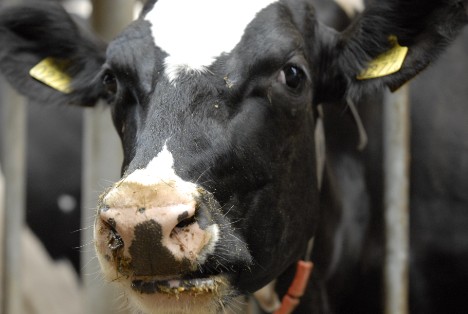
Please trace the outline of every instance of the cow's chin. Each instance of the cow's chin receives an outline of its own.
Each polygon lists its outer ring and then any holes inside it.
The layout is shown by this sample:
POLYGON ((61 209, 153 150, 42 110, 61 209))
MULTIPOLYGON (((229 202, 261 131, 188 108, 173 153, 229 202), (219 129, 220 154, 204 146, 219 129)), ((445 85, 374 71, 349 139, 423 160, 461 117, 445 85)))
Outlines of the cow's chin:
POLYGON ((121 278, 118 282, 123 288, 132 306, 136 309, 146 314, 160 314, 183 313, 197 314, 198 313, 211 314, 222 312, 225 307, 229 307, 228 303, 231 298, 232 293, 230 288, 229 281, 223 276, 212 276, 207 278, 185 279, 173 279, 165 280, 146 278, 121 278))
POLYGON ((181 293, 178 297, 174 296, 161 294, 151 295, 132 295, 131 300, 136 309, 144 313, 151 314, 174 314, 186 313, 203 314, 201 313, 213 314, 218 313, 219 305, 216 300, 212 295, 200 295, 195 297, 181 293))

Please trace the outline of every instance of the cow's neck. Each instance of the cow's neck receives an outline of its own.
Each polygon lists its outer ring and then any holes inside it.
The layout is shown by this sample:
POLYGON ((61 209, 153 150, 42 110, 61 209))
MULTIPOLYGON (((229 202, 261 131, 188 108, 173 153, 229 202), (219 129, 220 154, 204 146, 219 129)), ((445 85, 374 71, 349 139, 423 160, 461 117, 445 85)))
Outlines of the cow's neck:
MULTIPOLYGON (((271 282, 261 289, 254 293, 254 296, 263 310, 269 313, 275 312, 275 314, 286 313, 291 313, 293 309, 299 304, 301 298, 304 293, 308 283, 313 266, 311 259, 314 243, 314 236, 308 242, 305 254, 304 259, 297 262, 297 267, 295 276, 289 287, 287 294, 280 300, 275 290, 276 284, 276 280, 271 282)), ((322 105, 318 105, 316 113, 315 130, 315 143, 316 165, 317 185, 320 192, 321 189, 325 166, 326 154, 325 135, 323 121, 323 114, 322 105)))

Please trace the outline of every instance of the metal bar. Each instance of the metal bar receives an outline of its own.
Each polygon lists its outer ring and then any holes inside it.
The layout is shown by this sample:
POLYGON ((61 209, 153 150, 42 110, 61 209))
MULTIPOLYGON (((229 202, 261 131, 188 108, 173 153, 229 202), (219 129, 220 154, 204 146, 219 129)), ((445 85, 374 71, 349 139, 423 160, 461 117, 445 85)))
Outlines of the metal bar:
MULTIPOLYGON (((26 101, 14 91, 2 80, 0 83, 1 87, 0 100, 1 120, 0 131, 2 150, 2 165, 4 173, 5 186, 3 204, 3 223, 2 256, 3 263, 0 270, 2 274, 0 285, 0 312, 6 314, 23 314, 22 301, 21 276, 21 235, 25 220, 26 172, 25 160, 27 107, 26 101)), ((20 4, 23 0, 4 0, 4 5, 13 5, 20 4)))
MULTIPOLYGON (((121 144, 111 122, 109 110, 103 103, 95 108, 86 110, 84 117, 84 155, 83 162, 84 168, 82 188, 83 193, 82 236, 82 244, 88 248, 93 241, 93 228, 87 228, 93 224, 99 193, 119 178, 122 156, 121 144)), ((101 314, 122 313, 123 306, 117 302, 121 294, 110 285, 103 283, 99 275, 100 269, 93 247, 83 251, 81 258, 82 260, 85 313, 101 314)), ((92 0, 93 8, 92 23, 94 28, 103 39, 110 40, 132 20, 134 2, 126 0, 92 0)))
POLYGON ((384 275, 385 314, 408 314, 409 260, 409 153, 410 146, 409 87, 405 86, 393 94, 386 95, 384 103, 384 184, 385 191, 384 198, 385 236, 386 240, 384 275))
POLYGON ((3 137, 2 160, 2 165, 4 172, 5 185, 4 212, 4 227, 2 230, 3 244, 2 242, 3 256, 1 299, 2 313, 9 314, 20 314, 24 313, 22 309, 21 270, 21 233, 24 225, 25 217, 25 164, 26 130, 26 104, 23 98, 21 97, 9 87, 4 84, 1 95, 2 112, 1 133, 3 137))
MULTIPOLYGON (((4 203, 4 178, 1 166, 1 161, 0 163, 0 230, 2 230, 0 233, 0 242, 3 247, 4 240, 4 236, 3 232, 4 228, 4 214, 5 210, 4 203)), ((4 266, 3 268, 4 260, 4 254, 3 249, 0 249, 0 309, 4 310, 4 303, 3 301, 5 296, 4 295, 3 290, 4 292, 3 285, 3 272, 4 266)), ((0 85, 0 89, 1 91, 1 87, 0 85)), ((1 102, 0 105, 1 107, 1 102)))

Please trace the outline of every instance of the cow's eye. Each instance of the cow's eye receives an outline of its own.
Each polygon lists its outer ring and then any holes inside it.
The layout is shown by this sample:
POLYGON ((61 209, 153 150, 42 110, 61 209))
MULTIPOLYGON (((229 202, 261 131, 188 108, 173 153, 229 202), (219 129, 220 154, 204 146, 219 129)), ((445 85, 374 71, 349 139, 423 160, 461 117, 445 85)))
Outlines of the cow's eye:
POLYGON ((102 79, 102 83, 104 87, 106 94, 111 97, 112 96, 116 94, 117 92, 118 85, 117 80, 115 76, 112 72, 107 72, 103 75, 102 79))
POLYGON ((301 87, 306 77, 306 76, 303 70, 299 67, 295 65, 288 65, 280 72, 279 79, 280 82, 286 85, 292 89, 297 89, 301 87))

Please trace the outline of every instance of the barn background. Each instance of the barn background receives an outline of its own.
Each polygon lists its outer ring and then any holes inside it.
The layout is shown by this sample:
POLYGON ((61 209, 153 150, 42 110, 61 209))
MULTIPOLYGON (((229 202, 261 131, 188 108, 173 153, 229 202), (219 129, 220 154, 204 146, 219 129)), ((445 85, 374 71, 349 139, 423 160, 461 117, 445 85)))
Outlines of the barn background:
MULTIPOLYGON (((41 104, 28 103, 9 88, 4 79, 0 77, 0 164, 4 174, 5 188, 4 199, 0 201, 1 259, 0 312, 13 314, 72 313, 128 313, 127 303, 121 295, 101 280, 92 242, 92 228, 95 206, 99 191, 118 178, 121 161, 121 148, 106 108, 102 105, 92 109, 70 108, 58 108, 41 104)), ((136 0, 66 0, 61 2, 67 10, 84 23, 89 25, 105 40, 110 40, 126 25, 130 22, 141 8, 142 3, 136 0)), ((38 0, 0 0, 0 6, 32 2, 38 0)))

